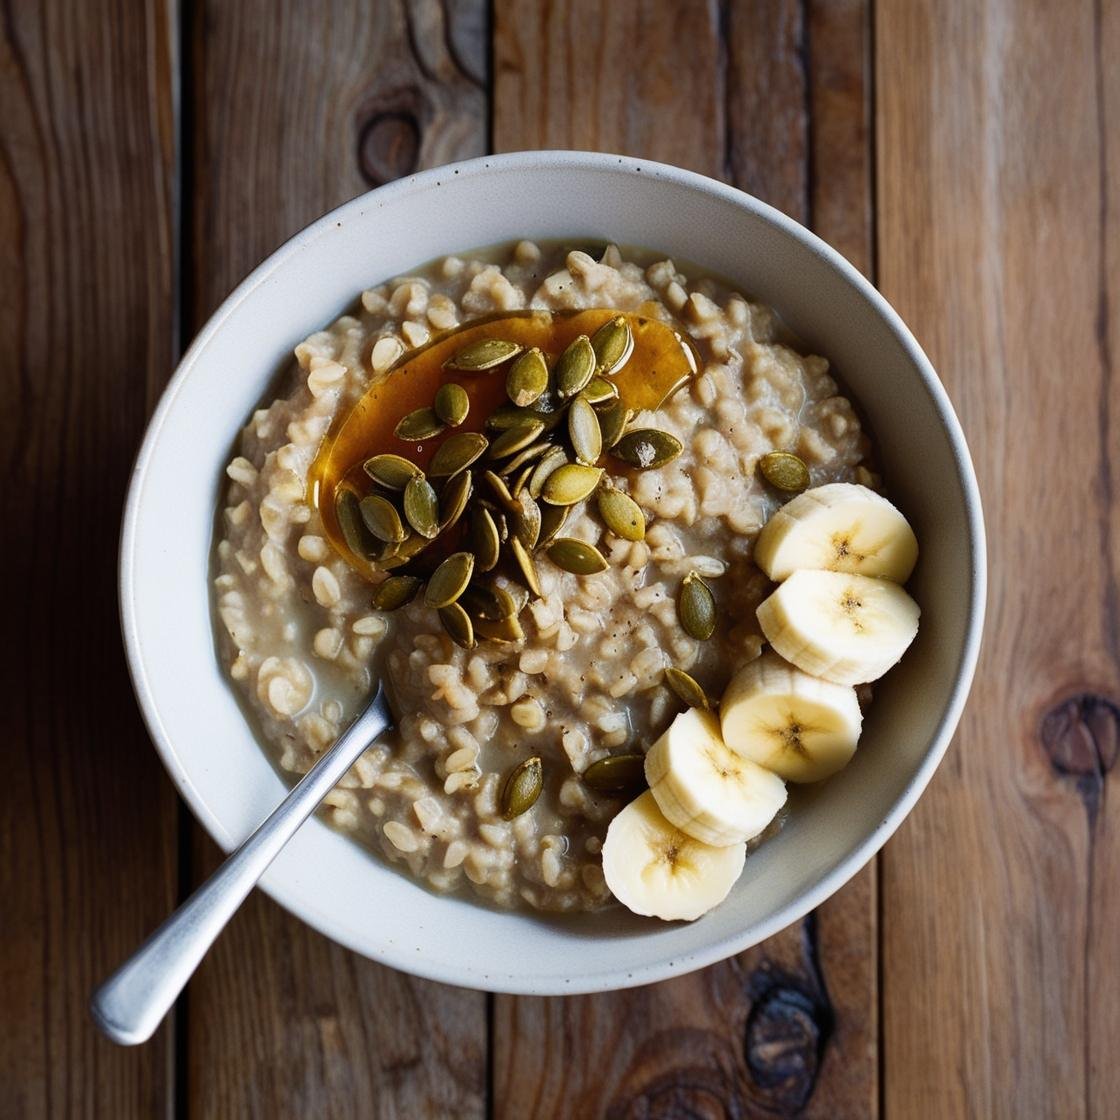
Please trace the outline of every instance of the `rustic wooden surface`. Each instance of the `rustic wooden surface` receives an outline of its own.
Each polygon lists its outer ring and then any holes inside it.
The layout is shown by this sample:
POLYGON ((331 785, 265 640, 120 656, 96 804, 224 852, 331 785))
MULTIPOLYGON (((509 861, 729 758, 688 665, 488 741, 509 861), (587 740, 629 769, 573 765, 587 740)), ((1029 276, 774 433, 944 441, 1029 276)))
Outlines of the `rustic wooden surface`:
POLYGON ((464 0, 63 3, 5 3, 0 28, 0 332, 5 466, 5 582, 21 590, 4 631, 6 702, 0 721, 8 762, 0 836, 0 1116, 321 1116, 671 1117, 696 1116, 1102 1117, 1116 1113, 1120 1071, 1111 1054, 1120 1029, 1120 811, 1107 795, 1120 744, 1120 545, 1117 540, 1120 277, 1120 0, 667 0, 640 4, 464 0), (89 988, 216 862, 216 850, 176 803, 136 716, 115 634, 115 537, 131 454, 179 349, 236 281, 275 246, 324 209, 413 169, 483 152, 547 146, 604 148, 666 160, 735 182, 813 226, 878 283, 925 344, 957 404, 981 475, 991 544, 990 624, 976 687, 956 743, 919 807, 873 865, 806 921, 752 951, 692 976, 628 993, 549 1000, 490 997, 411 979, 340 950, 262 897, 251 900, 198 973, 176 1015, 144 1049, 121 1051, 98 1039, 83 1012, 89 988))

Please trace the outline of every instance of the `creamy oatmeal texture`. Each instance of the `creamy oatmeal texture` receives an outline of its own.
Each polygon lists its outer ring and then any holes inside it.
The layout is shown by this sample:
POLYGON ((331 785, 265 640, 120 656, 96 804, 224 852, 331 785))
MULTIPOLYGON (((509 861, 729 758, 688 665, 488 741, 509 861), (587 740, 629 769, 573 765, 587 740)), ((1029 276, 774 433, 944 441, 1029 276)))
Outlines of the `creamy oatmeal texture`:
POLYGON ((763 647, 754 610, 772 585, 750 560, 754 538, 780 502, 755 469, 760 456, 775 449, 794 451, 809 465, 813 486, 833 481, 869 482, 867 438, 821 357, 803 357, 781 342, 775 314, 708 279, 686 277, 668 260, 642 266, 609 246, 599 261, 584 251, 546 250, 524 242, 488 259, 451 258, 363 293, 359 310, 299 344, 289 394, 252 416, 233 461, 218 545, 215 587, 223 659, 284 771, 303 773, 346 724, 381 677, 388 687, 399 729, 365 754, 326 802, 335 826, 357 835, 436 890, 470 887, 499 905, 556 910, 592 909, 609 901, 600 855, 605 829, 623 801, 592 793, 579 778, 591 763, 610 754, 648 748, 681 707, 662 679, 667 666, 688 670, 713 696, 763 647), (482 642, 470 652, 454 644, 421 597, 391 615, 371 610, 372 585, 335 553, 307 496, 307 473, 332 422, 408 350, 477 316, 524 308, 568 309, 615 307, 669 320, 694 341, 701 362, 697 378, 656 413, 638 413, 632 424, 668 430, 685 444, 683 455, 660 469, 630 473, 613 463, 616 480, 647 512, 646 540, 628 543, 603 530, 600 519, 577 507, 563 532, 598 546, 611 564, 602 574, 580 578, 541 560, 542 595, 521 615, 527 637, 517 645, 482 642), (719 623, 711 640, 699 643, 682 631, 674 604, 681 579, 692 569, 705 576, 717 599, 719 623), (509 822, 497 811, 500 786, 513 767, 534 754, 543 761, 544 792, 532 809, 509 822))

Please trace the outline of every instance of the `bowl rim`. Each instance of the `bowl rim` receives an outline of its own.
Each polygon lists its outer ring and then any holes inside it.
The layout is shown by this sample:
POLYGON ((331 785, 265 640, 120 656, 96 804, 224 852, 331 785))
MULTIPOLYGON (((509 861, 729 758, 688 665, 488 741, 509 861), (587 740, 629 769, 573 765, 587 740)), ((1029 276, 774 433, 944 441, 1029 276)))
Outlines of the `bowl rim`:
MULTIPOLYGON (((148 733, 177 790, 196 818, 225 853, 234 847, 225 827, 204 802, 179 759, 155 705, 140 647, 134 584, 134 555, 147 468, 178 395, 204 350, 240 303, 305 246, 350 216, 453 174, 460 179, 549 168, 553 170, 627 171, 664 179, 748 210, 824 260, 880 317, 914 366, 949 441, 965 506, 971 560, 966 633, 947 702, 919 766, 883 820, 825 876, 763 921, 679 957, 635 964, 622 974, 609 969, 589 972, 564 982, 524 983, 490 976, 484 990, 531 995, 579 994, 632 987, 652 983, 718 962, 759 943, 803 918, 855 876, 886 843, 915 805, 943 757, 959 721, 977 666, 985 615, 987 583, 986 539, 979 488, 965 437, 946 391, 927 356, 893 307, 865 277, 836 250, 794 219, 743 191, 702 174, 666 164, 617 154, 566 150, 535 150, 470 159, 422 171, 364 193, 329 211, 289 238, 243 279, 213 313, 182 356, 151 415, 131 473, 120 534, 118 584, 121 629, 132 686, 148 733)), ((425 960, 415 960, 391 946, 375 954, 335 925, 329 916, 266 877, 258 885, 277 903, 319 932, 360 955, 413 975, 460 987, 482 987, 425 960)))

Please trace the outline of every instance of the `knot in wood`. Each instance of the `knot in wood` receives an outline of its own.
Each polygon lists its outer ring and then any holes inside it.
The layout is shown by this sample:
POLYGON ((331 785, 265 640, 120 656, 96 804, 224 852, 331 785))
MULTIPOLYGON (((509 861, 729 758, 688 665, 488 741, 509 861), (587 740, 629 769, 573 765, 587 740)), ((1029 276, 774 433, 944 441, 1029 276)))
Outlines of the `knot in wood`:
POLYGON ((747 1020, 745 1043, 746 1062, 754 1082, 768 1106, 783 1114, 799 1111, 807 1103, 814 1089, 823 1048, 829 1032, 829 1011, 796 987, 783 983, 772 987, 756 999, 747 1020))
POLYGON ((1120 707, 1106 698, 1093 694, 1083 694, 1067 700, 1050 709, 1041 720, 1040 737, 1051 764, 1058 774, 1076 777, 1103 777, 1115 764, 1120 746, 1120 707))
POLYGON ((415 116, 407 110, 391 110, 375 114, 360 130, 358 145, 359 167, 365 179, 375 187, 412 173, 418 166, 421 134, 420 126, 415 116))
POLYGON ((608 1120, 741 1120, 746 1117, 745 1104, 732 1085, 719 1071, 707 1068, 687 1067, 672 1069, 641 1087, 639 1091, 624 1101, 612 1103, 607 1112, 608 1120))

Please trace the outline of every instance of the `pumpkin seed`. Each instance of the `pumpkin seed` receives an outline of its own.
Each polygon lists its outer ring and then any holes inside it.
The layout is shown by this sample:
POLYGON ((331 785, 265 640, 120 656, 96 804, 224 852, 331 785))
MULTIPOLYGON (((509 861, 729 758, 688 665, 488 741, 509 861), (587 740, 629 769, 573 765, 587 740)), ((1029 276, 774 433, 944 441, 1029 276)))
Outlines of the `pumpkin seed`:
POLYGON ((495 522, 489 510, 480 505, 476 505, 471 514, 471 541, 476 560, 476 566, 482 571, 490 571, 497 564, 500 550, 500 540, 495 522))
POLYGON ((377 543, 366 527, 359 510, 359 500, 354 492, 346 489, 339 489, 335 505, 335 515, 344 540, 351 552, 366 559, 374 552, 377 543))
POLYGON ((536 547, 539 537, 541 522, 541 511, 537 503, 526 492, 519 492, 516 499, 517 509, 511 515, 512 527, 514 534, 527 550, 531 551, 536 547))
POLYGON ((665 432, 650 427, 631 431, 622 436, 612 450, 613 455, 632 466, 642 469, 648 469, 660 467, 677 458, 682 452, 683 446, 677 438, 665 432))
POLYGON ((522 348, 519 344, 505 339, 489 338, 475 341, 461 348, 444 364, 444 368, 470 372, 478 372, 493 369, 520 353, 522 348))
POLYGON ((563 399, 571 398, 585 388, 596 370, 596 357, 590 341, 586 335, 580 335, 561 353, 555 365, 554 372, 558 394, 563 399))
POLYGON ((381 486, 396 491, 401 491, 413 477, 421 473, 420 468, 409 460, 401 456, 387 453, 374 456, 364 462, 363 469, 368 476, 381 486))
POLYGON ((399 421, 393 433, 400 439, 411 442, 421 441, 435 437, 445 430, 445 426, 440 420, 432 408, 421 408, 409 413, 399 421))
POLYGON ((563 537, 555 539, 548 548, 548 555, 552 562, 565 571, 579 575, 591 575, 607 570, 608 562, 595 547, 575 538, 563 537))
POLYGON ((618 442, 633 416, 633 411, 625 407, 620 401, 601 411, 597 415, 601 431, 604 450, 611 450, 618 442))
POLYGON ((591 494, 600 483, 603 473, 602 469, 582 464, 565 464, 549 475, 541 491, 541 497, 545 502, 558 505, 572 505, 582 500, 591 494))
POLYGON ((545 504, 541 507, 541 524, 537 547, 542 548, 548 546, 557 535, 567 520, 572 507, 568 506, 557 506, 545 504))
POLYGON ((583 464, 592 465, 599 459, 602 452, 602 435, 595 409, 584 399, 581 397, 574 399, 568 412, 568 428, 570 441, 577 457, 583 464))
POLYGON ((416 577, 407 575, 389 576, 375 588, 373 595, 373 605, 375 609, 388 612, 395 611, 410 601, 421 587, 421 580, 416 577))
POLYGON ((469 471, 463 471, 451 478, 444 486, 440 500, 440 508, 441 518, 439 527, 440 533, 456 524, 464 512, 473 490, 473 477, 469 471))
POLYGON ((515 616, 496 621, 477 619, 473 622, 476 635, 482 638, 503 643, 509 643, 518 642, 524 639, 524 631, 517 617, 515 616))
POLYGON ((439 519, 437 496, 434 489, 422 473, 406 484, 403 499, 404 518, 418 534, 430 540, 437 536, 439 519))
POLYGON ((555 445, 546 441, 542 441, 525 448, 504 463, 498 472, 503 475, 508 476, 523 467, 528 463, 533 462, 548 452, 556 449, 555 445))
POLYGON ((509 541, 509 545, 518 566, 533 597, 540 598, 542 593, 534 563, 528 552, 516 536, 512 536, 509 541))
POLYGON ((428 467, 428 475, 433 478, 452 477, 468 467, 484 453, 489 445, 487 438, 479 433, 465 432, 451 435, 436 451, 428 467))
POLYGON ((603 405, 618 398, 619 392, 617 385, 601 377, 595 376, 589 382, 580 395, 584 399, 593 405, 603 405))
POLYGON ((763 455, 758 462, 759 469, 768 483, 779 490, 790 493, 800 493, 810 486, 810 476, 808 466, 799 456, 788 452, 775 451, 763 455))
POLYGON ((545 482, 552 473, 567 462, 567 456, 563 448, 557 447, 551 451, 547 452, 534 469, 528 483, 528 493, 535 499, 539 498, 545 482))
POLYGON ((498 621, 515 616, 517 612, 517 605, 515 600, 505 588, 496 584, 470 585, 459 600, 473 614, 486 621, 498 621))
POLYGON ((610 531, 625 540, 632 541, 642 541, 645 535, 645 517, 639 505, 627 494, 611 485, 603 485, 597 493, 597 503, 600 516, 610 531))
POLYGON ((430 539, 417 533, 411 533, 404 541, 394 545, 387 545, 385 550, 392 549, 391 553, 387 552, 379 559, 378 566, 384 570, 388 571, 404 566, 431 543, 430 539))
POLYGON ((427 605, 436 608, 445 607, 456 601, 469 584, 474 567, 474 556, 468 552, 457 552, 452 554, 439 565, 429 578, 425 591, 425 601, 427 605))
POLYGON ((503 589, 511 597, 515 604, 514 615, 519 615, 529 603, 530 593, 521 583, 503 576, 499 576, 494 579, 494 586, 503 589))
POLYGON ((635 792, 645 786, 644 756, 638 752, 604 757, 588 766, 581 776, 583 783, 595 792, 610 796, 616 796, 635 792))
POLYGON ((442 385, 437 392, 434 399, 433 409, 437 417, 449 426, 458 427, 465 421, 469 412, 469 397, 465 389, 457 383, 451 382, 442 385))
POLYGON ((466 649, 473 649, 476 643, 474 633, 474 629, 471 618, 459 603, 453 602, 447 606, 439 608, 437 613, 445 630, 455 643, 466 649))
POLYGON ((711 705, 704 691, 697 681, 687 673, 674 667, 665 669, 665 682, 678 698, 688 707, 710 710, 711 705))
POLYGON ((626 362, 632 354, 634 343, 630 325, 626 317, 620 315, 609 320, 595 332, 590 341, 594 352, 597 372, 607 375, 615 374, 626 362))
POLYGON ((500 806, 503 818, 508 821, 520 816, 535 804, 543 788, 543 771, 540 757, 531 757, 520 764, 509 774, 502 788, 500 799, 500 806))
POLYGON ((542 420, 542 415, 534 409, 517 407, 512 405, 502 405, 495 409, 486 420, 486 427, 492 430, 503 431, 518 427, 526 423, 542 420))
POLYGON ((535 441, 544 428, 544 424, 539 420, 534 420, 512 429, 506 430, 494 440, 489 449, 489 458, 494 459, 504 458, 523 449, 535 441))
POLYGON ((515 508, 515 504, 509 489, 504 479, 491 470, 487 470, 483 473, 483 477, 498 498, 501 505, 508 509, 515 508))
POLYGON ((513 480, 510 488, 512 495, 516 501, 524 489, 534 469, 533 464, 526 464, 513 480))
POLYGON ((507 394, 514 405, 520 407, 531 405, 548 388, 549 378, 549 369, 539 348, 533 347, 519 355, 510 367, 507 377, 507 394))
POLYGON ((708 640, 714 631, 716 620, 716 610, 714 597, 708 586, 695 571, 691 571, 683 578, 677 602, 678 617, 682 627, 688 635, 698 640, 708 640))
POLYGON ((379 495, 372 494, 361 498, 358 507, 361 518, 369 532, 380 541, 397 543, 404 540, 406 532, 398 512, 391 502, 379 495))

